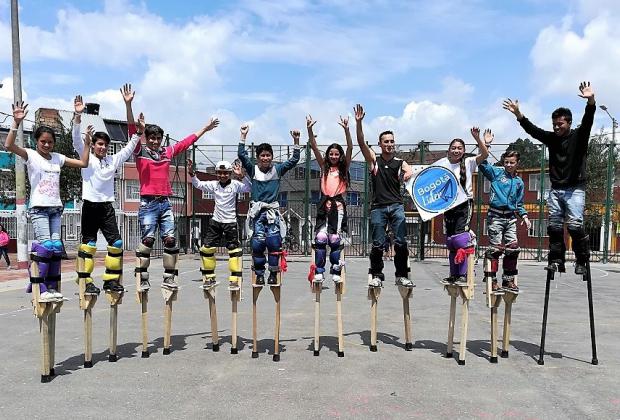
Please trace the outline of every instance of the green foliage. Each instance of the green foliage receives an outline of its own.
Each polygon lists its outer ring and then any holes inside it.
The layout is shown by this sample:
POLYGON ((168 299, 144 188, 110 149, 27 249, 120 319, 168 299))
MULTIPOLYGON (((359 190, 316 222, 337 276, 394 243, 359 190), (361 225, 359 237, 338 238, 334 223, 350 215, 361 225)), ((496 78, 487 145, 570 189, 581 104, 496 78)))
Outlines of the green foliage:
MULTIPOLYGON (((520 168, 541 168, 541 145, 533 143, 531 140, 518 138, 515 142, 509 144, 506 151, 510 151, 514 150, 519 152, 520 156, 520 168)), ((548 166, 548 161, 545 157, 545 166, 548 166)))

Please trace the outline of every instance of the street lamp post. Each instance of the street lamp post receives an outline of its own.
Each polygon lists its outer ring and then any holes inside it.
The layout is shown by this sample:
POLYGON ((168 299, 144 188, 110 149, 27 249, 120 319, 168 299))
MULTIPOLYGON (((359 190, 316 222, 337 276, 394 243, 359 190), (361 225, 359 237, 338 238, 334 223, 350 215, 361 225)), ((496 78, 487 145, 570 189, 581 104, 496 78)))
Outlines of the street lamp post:
POLYGON ((605 206, 605 214, 604 221, 605 225, 604 236, 603 259, 603 263, 608 263, 609 249, 610 223, 611 219, 611 208, 613 204, 614 163, 615 139, 615 132, 618 125, 617 120, 609 113, 608 108, 604 105, 600 105, 600 108, 612 119, 612 140, 609 146, 608 154, 607 177, 606 199, 605 206))

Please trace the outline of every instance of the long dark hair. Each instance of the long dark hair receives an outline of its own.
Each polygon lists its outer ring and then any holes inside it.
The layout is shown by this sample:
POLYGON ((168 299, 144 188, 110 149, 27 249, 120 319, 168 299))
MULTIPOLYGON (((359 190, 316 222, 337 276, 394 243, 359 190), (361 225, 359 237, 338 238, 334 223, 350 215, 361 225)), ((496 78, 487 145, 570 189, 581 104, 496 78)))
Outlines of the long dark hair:
POLYGON ((343 150, 342 146, 336 143, 332 143, 327 149, 325 153, 324 159, 323 172, 323 176, 326 180, 331 166, 329 156, 330 150, 334 148, 338 150, 340 154, 340 157, 337 165, 340 179, 344 181, 348 188, 350 184, 350 179, 344 150, 343 150))
POLYGON ((453 144, 457 142, 460 143, 463 147, 463 154, 460 159, 459 163, 460 167, 460 183, 464 190, 465 188, 466 190, 466 179, 465 156, 465 143, 462 139, 458 138, 454 138, 450 143, 449 145, 449 149, 451 148, 453 144))

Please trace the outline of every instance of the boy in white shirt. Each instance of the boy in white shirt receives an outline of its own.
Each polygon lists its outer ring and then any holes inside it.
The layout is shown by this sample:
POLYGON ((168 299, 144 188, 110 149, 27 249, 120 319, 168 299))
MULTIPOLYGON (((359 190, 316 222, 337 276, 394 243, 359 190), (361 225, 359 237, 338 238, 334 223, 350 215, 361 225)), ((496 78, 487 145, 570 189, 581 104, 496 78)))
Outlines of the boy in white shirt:
MULTIPOLYGON (((123 292, 125 288, 119 283, 122 273, 123 243, 119 232, 114 205, 114 180, 116 171, 131 155, 141 137, 145 127, 143 114, 137 121, 138 133, 133 134, 128 142, 118 153, 111 156, 107 155, 110 139, 106 132, 95 132, 88 167, 82 169, 82 220, 81 225, 82 241, 78 253, 78 260, 83 262, 84 272, 78 271, 78 277, 85 278, 86 287, 85 294, 99 294, 100 290, 94 284, 91 275, 94 268, 93 258, 96 250, 97 233, 100 229, 108 244, 108 253, 104 262, 106 271, 103 275, 103 290, 117 292, 123 292)), ((85 108, 82 98, 79 94, 74 101, 73 140, 73 147, 77 153, 81 154, 84 148, 80 130, 81 115, 85 108)), ((130 85, 126 84, 121 90, 124 98, 129 97, 132 101, 134 94, 130 85)))
POLYGON ((238 289, 242 275, 242 250, 240 245, 236 215, 236 198, 238 193, 250 192, 251 183, 249 178, 243 176, 242 168, 238 165, 233 166, 228 161, 221 161, 216 164, 217 181, 200 181, 195 174, 192 161, 188 158, 187 163, 188 173, 192 178, 192 185, 196 188, 213 194, 215 202, 214 212, 208 227, 205 243, 200 249, 204 287, 210 287, 215 284, 216 248, 223 236, 229 253, 229 267, 231 274, 229 278, 229 288, 233 290, 238 289), (237 179, 230 179, 233 172, 237 179))

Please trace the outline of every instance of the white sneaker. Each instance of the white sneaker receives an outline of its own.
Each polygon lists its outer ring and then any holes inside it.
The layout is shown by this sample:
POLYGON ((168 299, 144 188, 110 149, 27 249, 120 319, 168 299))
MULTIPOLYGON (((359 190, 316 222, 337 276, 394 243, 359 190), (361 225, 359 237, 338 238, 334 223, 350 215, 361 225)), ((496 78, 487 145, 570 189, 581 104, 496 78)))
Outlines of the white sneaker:
POLYGON ((48 291, 54 298, 55 299, 59 300, 63 299, 63 295, 61 293, 54 289, 48 289, 48 291))
POLYGON ((382 282, 380 278, 375 276, 370 276, 368 282, 368 286, 371 287, 380 287, 382 286, 382 282))
POLYGON ((336 283, 341 283, 342 281, 342 280, 341 276, 337 274, 333 274, 332 277, 333 282, 336 283))
POLYGON ((56 300, 56 299, 53 294, 47 291, 40 294, 39 299, 40 302, 51 302, 56 300))
POLYGON ((396 280, 395 284, 398 286, 410 287, 414 287, 416 286, 413 282, 413 281, 406 277, 397 277, 396 280))
POLYGON ((313 281, 315 283, 322 283, 324 279, 324 277, 322 273, 315 273, 315 275, 313 281))

